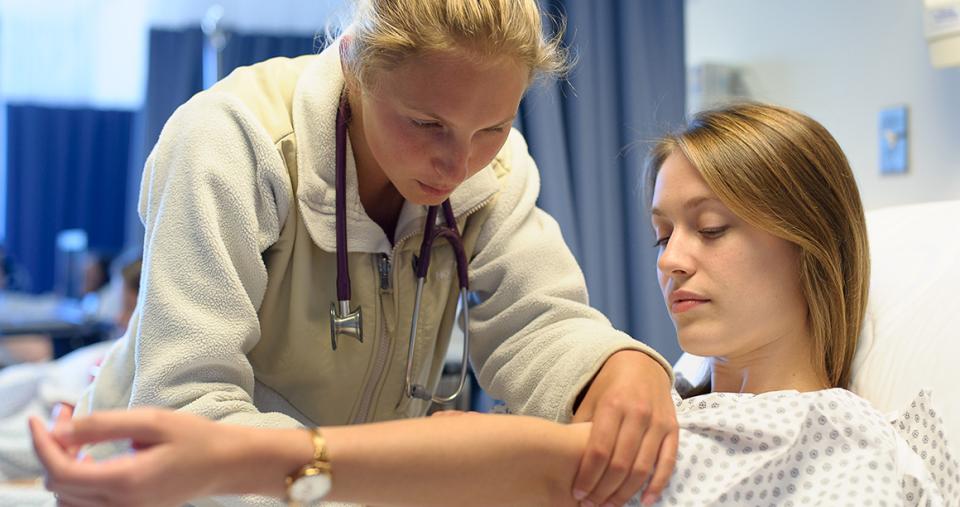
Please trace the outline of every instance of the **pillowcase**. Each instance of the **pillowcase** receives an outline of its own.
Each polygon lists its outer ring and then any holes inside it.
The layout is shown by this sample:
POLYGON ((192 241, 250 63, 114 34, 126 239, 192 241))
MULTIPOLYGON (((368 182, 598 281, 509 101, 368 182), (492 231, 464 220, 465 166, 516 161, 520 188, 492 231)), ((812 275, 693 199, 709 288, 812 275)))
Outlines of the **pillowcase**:
POLYGON ((947 436, 955 456, 960 456, 960 395, 955 393, 960 386, 960 222, 960 200, 894 207, 868 212, 867 219, 871 256, 871 278, 866 318, 854 362, 851 389, 871 402, 881 411, 902 411, 921 388, 933 391, 936 408, 943 418, 947 436))

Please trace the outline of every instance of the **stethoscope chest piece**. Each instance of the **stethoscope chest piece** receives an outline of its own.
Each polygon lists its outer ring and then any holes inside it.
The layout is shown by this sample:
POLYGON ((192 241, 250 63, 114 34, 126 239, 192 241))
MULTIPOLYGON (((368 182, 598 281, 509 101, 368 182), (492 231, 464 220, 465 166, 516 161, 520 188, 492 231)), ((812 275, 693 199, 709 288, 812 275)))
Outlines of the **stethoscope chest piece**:
POLYGON ((331 303, 330 310, 330 332, 332 349, 336 350, 338 346, 338 341, 341 336, 350 338, 354 338, 361 343, 363 342, 362 325, 362 314, 360 308, 351 312, 349 300, 344 301, 342 300, 337 303, 331 303))

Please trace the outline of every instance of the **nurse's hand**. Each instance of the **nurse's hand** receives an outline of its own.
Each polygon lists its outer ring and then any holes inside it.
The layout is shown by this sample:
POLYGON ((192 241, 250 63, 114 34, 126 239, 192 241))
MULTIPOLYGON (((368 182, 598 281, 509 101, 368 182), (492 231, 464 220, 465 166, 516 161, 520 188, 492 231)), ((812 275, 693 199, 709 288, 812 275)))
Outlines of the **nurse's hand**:
POLYGON ((656 501, 667 484, 675 466, 679 431, 675 409, 670 393, 670 378, 660 364, 641 351, 625 350, 613 354, 605 363, 593 381, 573 418, 573 422, 593 421, 592 430, 574 482, 573 495, 584 506, 622 505, 643 489, 642 503, 646 506, 656 501))

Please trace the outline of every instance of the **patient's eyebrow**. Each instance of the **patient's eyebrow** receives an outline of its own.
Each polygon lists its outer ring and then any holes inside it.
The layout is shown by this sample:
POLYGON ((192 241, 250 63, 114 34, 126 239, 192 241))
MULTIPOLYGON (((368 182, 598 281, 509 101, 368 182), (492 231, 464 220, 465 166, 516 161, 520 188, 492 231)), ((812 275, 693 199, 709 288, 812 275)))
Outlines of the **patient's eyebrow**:
MULTIPOLYGON (((681 207, 685 210, 691 210, 709 202, 723 203, 715 197, 704 195, 691 198, 684 203, 681 207)), ((655 206, 651 208, 651 214, 658 216, 666 216, 666 212, 655 206)))

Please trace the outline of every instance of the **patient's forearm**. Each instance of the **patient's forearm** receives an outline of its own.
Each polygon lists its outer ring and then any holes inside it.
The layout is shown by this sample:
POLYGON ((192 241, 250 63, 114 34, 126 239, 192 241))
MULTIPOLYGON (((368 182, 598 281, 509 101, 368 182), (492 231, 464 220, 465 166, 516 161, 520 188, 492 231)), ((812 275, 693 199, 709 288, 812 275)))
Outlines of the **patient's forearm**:
MULTIPOLYGON (((323 428, 333 468, 333 487, 327 498, 331 500, 383 505, 412 505, 425 506, 513 504, 532 505, 576 505, 569 490, 589 432, 588 425, 563 425, 529 417, 468 414, 463 416, 408 420, 366 425, 323 428)), ((310 446, 302 431, 277 430, 268 443, 263 439, 256 470, 262 475, 267 464, 271 463, 288 473, 310 459, 310 446)), ((270 490, 248 491, 282 496, 282 488, 272 482, 261 486, 270 490)), ((255 481, 245 484, 248 489, 255 481)))

